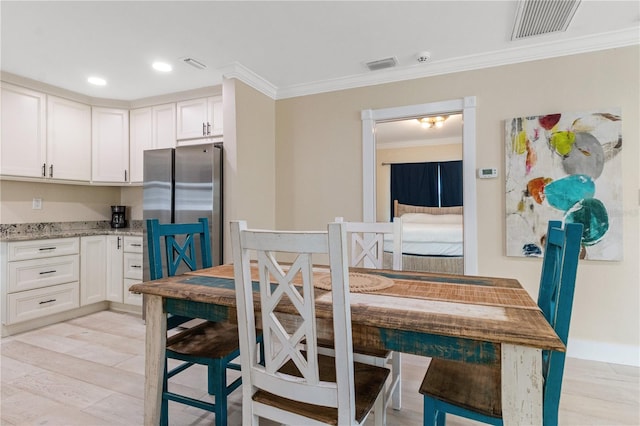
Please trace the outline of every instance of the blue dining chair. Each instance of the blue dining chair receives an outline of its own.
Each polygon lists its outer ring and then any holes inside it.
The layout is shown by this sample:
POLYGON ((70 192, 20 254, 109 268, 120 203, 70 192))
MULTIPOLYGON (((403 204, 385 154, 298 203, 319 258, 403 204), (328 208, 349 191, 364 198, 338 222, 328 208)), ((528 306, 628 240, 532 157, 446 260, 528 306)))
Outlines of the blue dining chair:
MULTIPOLYGON (((444 426, 447 413, 494 425, 503 425, 501 401, 501 363, 486 365, 474 364, 433 358, 431 362, 420 388, 420 393, 424 394, 424 426, 433 425, 444 426)), ((564 229, 560 221, 549 221, 538 298, 538 305, 546 319, 566 346, 568 338, 578 261, 581 248, 582 224, 565 224, 564 229)), ((542 351, 543 398, 543 425, 558 425, 558 413, 565 359, 565 352, 542 351)))
MULTIPOLYGON (((167 338, 166 347, 161 412, 161 425, 168 425, 168 400, 210 411, 215 414, 215 426, 223 426, 227 424, 227 396, 242 384, 240 376, 230 384, 227 384, 227 369, 240 370, 240 365, 231 361, 240 356, 237 326, 224 322, 215 322, 205 321, 188 328, 184 329, 167 338), (208 393, 216 398, 213 403, 168 391, 168 379, 197 364, 206 365, 208 370, 208 393), (185 361, 173 369, 168 370, 168 359, 185 361)), ((182 263, 191 270, 212 267, 209 226, 207 218, 200 218, 197 223, 162 224, 156 219, 147 219, 147 225, 150 278, 153 280, 175 275, 182 263)), ((174 316, 167 319, 167 328, 171 329, 182 325, 193 318, 174 316)))

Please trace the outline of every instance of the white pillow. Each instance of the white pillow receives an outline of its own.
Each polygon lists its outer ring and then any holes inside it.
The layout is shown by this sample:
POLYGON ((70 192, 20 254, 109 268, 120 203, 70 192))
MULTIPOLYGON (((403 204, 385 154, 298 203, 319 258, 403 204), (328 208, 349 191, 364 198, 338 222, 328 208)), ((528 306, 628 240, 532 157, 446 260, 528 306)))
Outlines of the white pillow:
POLYGON ((406 213, 402 215, 402 219, 403 223, 406 222, 415 223, 438 224, 463 224, 463 215, 455 214, 445 214, 437 215, 439 214, 416 213, 406 213))

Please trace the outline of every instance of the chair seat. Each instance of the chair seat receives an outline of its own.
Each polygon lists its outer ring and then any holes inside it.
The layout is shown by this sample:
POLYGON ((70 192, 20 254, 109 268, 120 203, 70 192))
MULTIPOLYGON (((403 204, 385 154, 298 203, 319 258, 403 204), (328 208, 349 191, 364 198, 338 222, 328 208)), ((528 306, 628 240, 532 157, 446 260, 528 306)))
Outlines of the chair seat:
POLYGON ((175 334, 167 339, 167 350, 173 353, 184 355, 210 358, 215 359, 224 358, 238 350, 239 345, 238 330, 236 325, 224 322, 211 322, 207 321, 175 334))
MULTIPOLYGON (((355 419, 360 424, 372 408, 379 394, 384 387, 390 371, 389 369, 361 363, 354 363, 354 375, 356 408, 355 419)), ((285 398, 260 390, 253 395, 252 400, 329 424, 337 425, 338 410, 334 408, 302 403, 285 398)), ((335 358, 329 356, 319 355, 320 373, 320 380, 324 381, 335 382, 336 378, 335 369, 335 358)), ((293 362, 289 361, 278 371, 287 374, 300 376, 293 362)))
POLYGON ((419 390, 421 394, 426 395, 438 400, 484 414, 491 417, 502 418, 501 393, 501 367, 499 363, 490 365, 467 363, 433 358, 431 362, 419 390))

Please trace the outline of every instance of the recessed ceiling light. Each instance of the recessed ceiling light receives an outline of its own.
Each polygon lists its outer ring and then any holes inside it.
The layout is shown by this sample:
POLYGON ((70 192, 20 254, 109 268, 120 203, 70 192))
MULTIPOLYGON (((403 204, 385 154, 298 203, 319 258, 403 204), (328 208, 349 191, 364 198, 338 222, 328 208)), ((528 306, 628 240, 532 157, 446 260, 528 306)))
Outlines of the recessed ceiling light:
POLYGON ((152 67, 156 70, 162 72, 168 72, 172 71, 172 67, 169 63, 161 62, 157 61, 152 64, 152 67))
POLYGON ((102 78, 93 76, 95 77, 90 77, 88 78, 88 82, 95 85, 102 86, 106 85, 106 80, 102 78))

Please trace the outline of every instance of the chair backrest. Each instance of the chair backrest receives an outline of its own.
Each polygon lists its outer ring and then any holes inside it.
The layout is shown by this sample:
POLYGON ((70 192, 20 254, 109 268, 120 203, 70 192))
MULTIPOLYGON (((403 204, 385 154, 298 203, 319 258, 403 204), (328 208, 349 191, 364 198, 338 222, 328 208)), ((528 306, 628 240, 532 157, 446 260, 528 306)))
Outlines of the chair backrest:
POLYGON ((384 243, 385 235, 393 237, 392 268, 395 270, 402 270, 402 219, 399 217, 394 218, 393 222, 344 222, 342 217, 336 217, 335 221, 345 223, 347 232, 351 242, 350 247, 350 266, 355 267, 360 266, 368 268, 382 269, 384 264, 384 243))
MULTIPOLYGON (((561 221, 549 221, 538 298, 538 304, 546 318, 563 342, 567 344, 574 294, 575 285, 583 228, 583 224, 567 223, 563 229, 561 221)), ((555 424, 552 420, 547 421, 549 416, 557 420, 565 358, 565 352, 543 351, 544 400, 544 424, 555 424)))
POLYGON ((182 223, 162 224, 156 219, 147 219, 147 237, 149 258, 150 278, 153 280, 176 275, 179 267, 184 264, 191 270, 212 267, 211 246, 208 218, 199 218, 197 223, 182 223), (199 241, 199 246, 196 246, 196 241, 199 241))
POLYGON ((243 385, 243 419, 249 419, 255 414, 252 396, 256 391, 261 390, 295 401, 338 408, 338 424, 353 424, 355 416, 355 398, 346 236, 345 225, 341 223, 328 224, 328 232, 282 232, 247 229, 246 221, 232 221, 231 226, 231 240, 233 252, 243 385), (313 281, 313 254, 327 254, 329 258, 332 287, 331 296, 336 368, 336 382, 320 381, 319 372, 315 305, 313 281), (255 331, 256 318, 250 260, 253 252, 256 256, 259 275, 260 316, 264 342, 264 366, 258 362, 255 331), (278 372, 286 363, 293 362, 302 377, 296 377, 278 372), (292 305, 291 313, 286 321, 276 307, 283 299, 292 305), (278 253, 295 254, 295 259, 292 264, 281 265, 277 259, 278 253), (288 322, 295 316, 295 327, 288 322))

